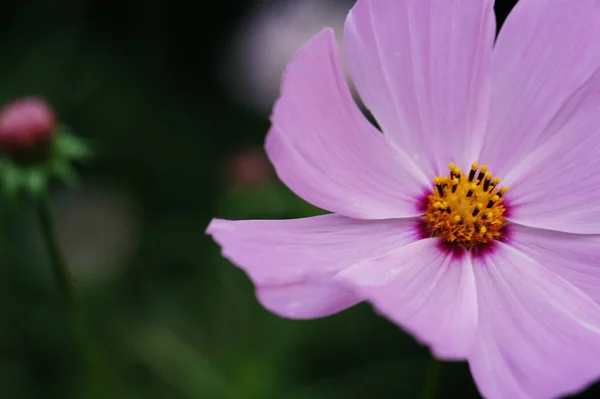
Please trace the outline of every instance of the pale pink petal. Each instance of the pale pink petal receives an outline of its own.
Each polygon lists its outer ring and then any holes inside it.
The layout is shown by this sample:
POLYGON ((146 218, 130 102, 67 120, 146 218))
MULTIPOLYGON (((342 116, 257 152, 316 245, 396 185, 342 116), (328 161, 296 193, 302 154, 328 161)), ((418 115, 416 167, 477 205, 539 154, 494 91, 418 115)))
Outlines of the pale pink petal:
POLYGON ((329 214, 308 218, 281 220, 250 220, 234 221, 215 219, 209 225, 207 231, 222 248, 223 255, 244 270, 256 284, 282 284, 300 281, 304 279, 331 275, 346 267, 358 262, 379 256, 418 239, 420 233, 414 220, 407 219, 370 221, 353 219, 334 214, 329 214))
POLYGON ((439 238, 424 239, 378 257, 363 261, 337 274, 340 280, 349 282, 361 296, 373 304, 378 311, 409 331, 419 340, 430 346, 436 356, 446 359, 465 359, 470 352, 477 323, 477 305, 475 284, 470 256, 466 254, 459 255, 441 248, 439 238))
POLYGON ((419 170, 408 164, 406 160, 389 145, 388 141, 362 114, 352 99, 341 65, 339 51, 333 31, 327 28, 319 33, 300 50, 288 67, 283 80, 281 96, 275 105, 272 117, 272 127, 267 138, 266 149, 279 177, 297 194, 314 205, 330 211, 358 218, 372 219, 415 216, 419 214, 418 199, 429 183, 419 170))
POLYGON ((280 316, 293 319, 311 319, 329 316, 340 312, 359 303, 363 300, 358 298, 352 291, 344 287, 336 286, 329 282, 314 282, 312 283, 300 283, 296 284, 258 287, 256 291, 259 302, 268 310, 280 316))
POLYGON ((473 353, 469 357, 470 366, 476 383, 483 396, 489 399, 520 398, 554 398, 582 390, 600 376, 600 305, 572 284, 535 260, 536 252, 522 252, 498 241, 492 252, 473 260, 473 267, 477 288, 479 307, 479 324, 473 353))
POLYGON ((455 162, 460 168, 468 168, 475 159, 485 130, 489 101, 486 78, 495 35, 495 23, 492 0, 358 0, 346 21, 344 45, 348 66, 360 96, 380 124, 384 133, 393 139, 400 149, 425 171, 430 178, 447 170, 449 162, 455 162))
POLYGON ((506 197, 510 206, 509 221, 535 227, 575 233, 596 234, 600 232, 600 143, 600 72, 596 72, 588 82, 572 95, 558 114, 551 126, 555 133, 516 162, 504 181, 510 188, 506 197))
POLYGON ((222 248, 223 255, 246 272, 257 288, 257 295, 266 308, 286 317, 301 318, 322 317, 353 305, 362 300, 343 285, 331 280, 333 276, 342 269, 362 261, 380 256, 418 239, 420 234, 416 221, 408 219, 388 220, 357 220, 333 214, 301 219, 233 221, 214 219, 206 230, 222 248))
POLYGON ((524 253, 530 256, 543 266, 566 279, 600 303, 600 235, 579 235, 532 228, 512 224, 510 236, 510 245, 524 253))
MULTIPOLYGON (((517 3, 501 29, 492 57, 491 74, 491 110, 488 130, 479 160, 489 165, 495 173, 504 176, 522 159, 557 133, 574 108, 564 111, 565 107, 569 108, 572 97, 581 89, 600 66, 600 47, 597 42, 600 35, 600 3, 596 0, 522 0, 517 3)), ((568 151, 575 138, 569 137, 576 132, 563 133, 564 150, 568 151)))

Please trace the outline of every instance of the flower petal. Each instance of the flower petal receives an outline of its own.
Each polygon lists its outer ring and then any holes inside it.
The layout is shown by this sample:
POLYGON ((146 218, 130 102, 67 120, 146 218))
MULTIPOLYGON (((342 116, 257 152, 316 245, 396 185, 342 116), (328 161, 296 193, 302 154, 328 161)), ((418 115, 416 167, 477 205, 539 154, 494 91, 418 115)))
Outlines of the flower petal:
POLYGON ((312 283, 303 283, 275 286, 264 286, 257 288, 256 292, 259 301, 266 309, 280 316, 293 319, 311 319, 329 316, 340 312, 357 304, 362 301, 350 290, 346 288, 336 286, 330 283, 318 282, 312 283))
POLYGON ((359 294, 374 305, 376 309, 396 323, 414 334, 416 338, 428 345, 437 356, 446 359, 465 359, 470 352, 477 323, 477 306, 475 285, 470 256, 465 254, 460 256, 442 248, 438 238, 429 238, 421 240, 379 257, 363 261, 339 273, 338 278, 351 283, 359 294))
POLYGON ((600 70, 567 101, 550 126, 556 133, 538 146, 517 162, 511 172, 505 177, 505 184, 511 186, 506 197, 510 207, 509 221, 535 227, 575 233, 592 234, 600 234, 600 172, 600 125, 597 118, 600 113, 600 70))
POLYGON ((540 264, 556 274, 564 278, 586 293, 600 304, 600 235, 581 235, 530 228, 525 226, 511 225, 510 245, 534 259, 540 264))
POLYGON ((539 264, 536 260, 504 243, 498 243, 492 253, 474 259, 473 264, 479 304, 479 325, 473 353, 468 359, 476 383, 483 396, 490 399, 519 398, 544 398, 557 397, 582 390, 600 376, 600 306, 587 295, 566 280, 539 264))
POLYGON ((477 155, 487 119, 488 95, 486 80, 495 34, 495 21, 492 0, 358 0, 346 21, 344 44, 348 66, 360 96, 380 124, 384 133, 393 139, 405 153, 425 170, 430 178, 447 170, 448 164, 453 161, 461 167, 469 167, 477 155))
MULTIPOLYGON (((555 0, 551 1, 537 0, 521 0, 516 5, 502 27, 492 55, 491 73, 491 110, 488 130, 479 160, 489 165, 497 175, 504 176, 524 157, 554 135, 565 121, 565 115, 557 117, 569 103, 573 95, 581 89, 600 66, 600 48, 597 44, 597 39, 600 35, 600 3, 595 0, 555 0)), ((569 133, 562 137, 566 142, 565 151, 574 140, 568 137, 569 133)))
POLYGON ((300 196, 318 207, 351 217, 373 219, 415 216, 419 214, 418 199, 429 183, 411 163, 393 149, 386 138, 363 116, 352 98, 341 65, 338 46, 332 30, 328 28, 319 33, 301 49, 288 67, 284 77, 281 96, 275 105, 272 117, 272 127, 268 135, 266 145, 267 152, 281 180, 300 196))
POLYGON ((405 219, 365 221, 332 214, 308 218, 285 220, 265 220, 233 221, 214 219, 206 231, 221 245, 223 255, 244 270, 256 286, 259 299, 265 307, 280 315, 296 318, 322 317, 353 305, 361 300, 342 284, 332 280, 332 276, 344 268, 391 251, 418 239, 419 233, 414 220, 405 219))

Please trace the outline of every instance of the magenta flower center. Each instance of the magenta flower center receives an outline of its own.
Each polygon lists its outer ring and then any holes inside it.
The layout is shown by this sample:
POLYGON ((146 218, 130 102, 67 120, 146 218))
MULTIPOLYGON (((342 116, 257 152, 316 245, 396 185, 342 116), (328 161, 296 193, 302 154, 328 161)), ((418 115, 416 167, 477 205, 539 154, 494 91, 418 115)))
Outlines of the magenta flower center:
POLYGON ((427 197, 428 201, 424 217, 433 236, 443 238, 445 242, 460 245, 469 248, 475 245, 488 243, 493 240, 501 237, 502 229, 505 224, 504 214, 506 210, 502 198, 509 187, 499 187, 500 178, 492 176, 485 164, 480 169, 475 161, 467 175, 463 174, 460 168, 451 163, 449 167, 451 173, 447 176, 439 176, 435 178, 432 193, 427 197))

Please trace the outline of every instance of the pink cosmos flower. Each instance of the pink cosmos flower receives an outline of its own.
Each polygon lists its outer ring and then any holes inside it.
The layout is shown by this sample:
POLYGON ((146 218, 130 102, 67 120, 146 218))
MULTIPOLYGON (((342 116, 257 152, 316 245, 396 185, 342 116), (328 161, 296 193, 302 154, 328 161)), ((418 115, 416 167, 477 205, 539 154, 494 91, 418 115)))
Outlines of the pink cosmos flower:
POLYGON ((521 0, 506 21, 496 42, 493 0, 358 0, 345 22, 344 49, 351 76, 362 99, 379 123, 382 133, 366 120, 352 100, 341 66, 338 48, 331 28, 321 31, 298 52, 285 74, 281 95, 275 106, 265 148, 280 178, 302 198, 332 213, 305 219, 274 221, 212 221, 207 231, 222 246, 223 254, 247 273, 255 285, 259 301, 268 309, 285 317, 304 319, 331 315, 364 300, 427 345, 439 359, 467 360, 481 394, 488 398, 551 398, 582 390, 600 376, 600 83, 600 3, 596 0, 521 0))

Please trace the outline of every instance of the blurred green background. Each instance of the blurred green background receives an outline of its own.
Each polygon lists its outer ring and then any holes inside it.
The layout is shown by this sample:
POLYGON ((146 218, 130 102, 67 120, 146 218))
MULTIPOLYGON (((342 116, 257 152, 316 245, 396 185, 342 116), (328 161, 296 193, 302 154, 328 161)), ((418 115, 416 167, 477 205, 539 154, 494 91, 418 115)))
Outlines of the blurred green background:
MULTIPOLYGON (((194 2, 125 0, 3 1, 0 17, 0 103, 23 95, 41 95, 53 104, 63 122, 92 143, 96 157, 80 167, 82 183, 75 191, 57 187, 52 196, 60 237, 85 304, 86 316, 116 385, 115 398, 234 399, 419 398, 429 361, 428 351, 365 304, 326 319, 310 321, 283 320, 260 308, 246 275, 223 259, 204 231, 211 218, 279 218, 309 216, 320 212, 296 197, 277 180, 261 152, 271 105, 276 95, 282 68, 300 44, 326 24, 339 28, 352 1, 307 0, 194 2)), ((41 398, 90 398, 82 366, 70 333, 61 299, 56 291, 30 205, 1 204, 0 255, 0 399, 41 398)), ((444 366, 438 398, 478 398, 467 365, 458 363, 444 366)), ((497 12, 501 22, 514 2, 498 2, 497 12)), ((598 388, 580 397, 599 397, 598 388)))

